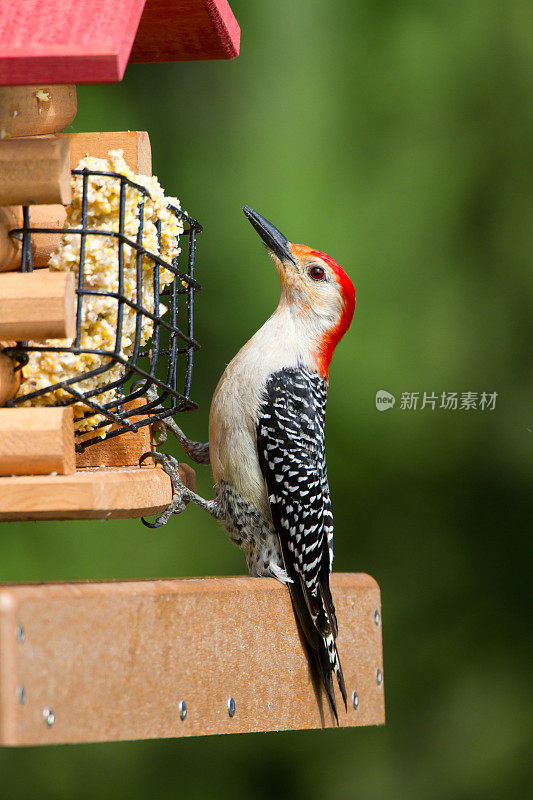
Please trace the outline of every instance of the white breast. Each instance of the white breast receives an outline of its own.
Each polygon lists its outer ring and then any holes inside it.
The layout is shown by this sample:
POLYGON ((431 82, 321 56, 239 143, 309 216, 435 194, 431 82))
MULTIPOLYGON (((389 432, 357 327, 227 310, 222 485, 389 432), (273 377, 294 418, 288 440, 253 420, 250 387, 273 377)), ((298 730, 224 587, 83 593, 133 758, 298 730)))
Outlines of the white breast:
POLYGON ((289 306, 280 306, 257 333, 241 349, 227 367, 220 380, 212 399, 209 427, 210 458, 215 485, 223 481, 233 486, 268 519, 270 512, 265 484, 259 466, 256 445, 256 411, 267 380, 270 374, 286 367, 302 365, 313 369, 313 365, 309 363, 309 349, 298 317, 294 319, 289 306))

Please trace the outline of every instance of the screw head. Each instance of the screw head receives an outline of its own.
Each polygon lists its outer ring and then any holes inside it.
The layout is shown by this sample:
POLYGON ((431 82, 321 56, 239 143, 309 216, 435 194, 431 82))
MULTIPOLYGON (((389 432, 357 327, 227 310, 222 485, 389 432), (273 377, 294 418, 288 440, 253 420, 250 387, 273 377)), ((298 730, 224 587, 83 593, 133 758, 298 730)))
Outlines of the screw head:
POLYGON ((23 686, 19 686, 16 690, 16 694, 19 702, 21 705, 25 704, 26 700, 26 694, 25 690, 23 686))
POLYGON ((186 719, 187 713, 187 707, 185 701, 181 700, 178 704, 179 714, 182 721, 186 719))
POLYGON ((25 634, 24 628, 20 625, 18 627, 17 625, 15 632, 16 638, 19 643, 24 643, 26 637, 25 634))
POLYGON ((383 679, 382 672, 380 668, 377 668, 376 673, 376 682, 378 686, 381 686, 383 679))
POLYGON ((359 705, 359 699, 357 691, 354 690, 352 694, 352 704, 354 709, 357 710, 359 705))
POLYGON ((378 626, 380 623, 380 614, 379 609, 375 609, 373 615, 374 621, 376 626, 378 626))
POLYGON ((52 727, 55 721, 55 715, 52 709, 48 707, 43 709, 43 717, 47 726, 52 727))
POLYGON ((236 709, 235 701, 233 697, 229 697, 227 703, 227 708, 229 717, 231 718, 235 715, 236 709))

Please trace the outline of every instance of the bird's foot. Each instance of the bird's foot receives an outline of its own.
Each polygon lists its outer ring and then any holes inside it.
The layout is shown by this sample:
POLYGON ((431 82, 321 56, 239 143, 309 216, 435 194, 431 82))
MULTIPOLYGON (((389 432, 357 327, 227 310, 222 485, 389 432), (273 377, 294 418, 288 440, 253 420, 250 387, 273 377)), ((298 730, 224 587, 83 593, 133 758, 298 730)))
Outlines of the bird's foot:
POLYGON ((159 453, 154 451, 150 451, 143 454, 139 460, 139 466, 148 458, 153 458, 156 464, 159 464, 170 477, 172 483, 173 495, 171 503, 159 517, 153 522, 149 522, 142 516, 141 521, 146 527, 153 528, 158 528, 165 524, 173 514, 180 514, 185 508, 187 501, 193 498, 189 496, 194 494, 182 483, 179 473, 179 465, 177 459, 167 454, 159 453))
MULTIPOLYGON (((165 418, 151 423, 152 440, 155 446, 164 443, 167 439, 169 431, 173 435, 183 448, 188 456, 197 463, 206 464, 210 464, 209 453, 209 443, 202 443, 189 439, 171 416, 165 418)), ((157 394, 154 389, 146 389, 146 396, 150 403, 155 403, 159 399, 157 394)), ((163 406, 153 407, 152 412, 164 411, 163 406)))

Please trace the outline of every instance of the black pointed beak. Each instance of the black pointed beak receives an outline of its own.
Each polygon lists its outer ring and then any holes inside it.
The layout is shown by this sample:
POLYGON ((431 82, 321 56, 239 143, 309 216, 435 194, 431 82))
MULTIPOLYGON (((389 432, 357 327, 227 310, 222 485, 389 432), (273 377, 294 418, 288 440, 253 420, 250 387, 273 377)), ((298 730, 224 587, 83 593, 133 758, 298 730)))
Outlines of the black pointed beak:
POLYGON ((290 242, 278 229, 267 220, 255 211, 249 207, 245 205, 243 212, 262 239, 267 246, 281 262, 289 261, 295 265, 295 260, 290 250, 290 242))

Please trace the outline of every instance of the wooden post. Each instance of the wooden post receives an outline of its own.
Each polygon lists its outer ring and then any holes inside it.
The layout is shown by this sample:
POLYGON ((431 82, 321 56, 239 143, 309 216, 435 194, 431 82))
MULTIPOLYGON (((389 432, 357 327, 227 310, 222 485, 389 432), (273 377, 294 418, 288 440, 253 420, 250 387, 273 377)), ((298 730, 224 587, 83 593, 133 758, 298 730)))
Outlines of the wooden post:
MULTIPOLYGON (((5 354, 0 350, 0 406, 5 405, 7 401, 12 399, 16 394, 20 386, 21 376, 20 370, 15 371, 16 362, 5 354)), ((4 343, 0 343, 0 348, 7 345, 4 343)), ((12 344, 16 344, 14 341, 12 344)))
MULTIPOLYGON (((0 744, 17 745, 107 741, 314 728, 336 727, 326 699, 310 667, 286 588, 271 578, 238 577, 99 583, 10 585, 0 590, 0 744)), ((339 625, 338 646, 350 703, 345 711, 338 691, 339 726, 378 725, 384 723, 384 697, 379 586, 365 574, 335 574, 331 578, 339 625)))
POLYGON ((39 270, 31 273, 0 273, 0 340, 12 339, 17 341, 56 338, 74 338, 76 329, 75 316, 75 273, 46 270, 39 270))
MULTIPOLYGON (((23 227, 23 212, 21 206, 7 206, 0 209, 0 272, 20 269, 21 259, 21 241, 9 235, 9 231, 23 227)), ((30 207, 30 226, 34 228, 64 228, 66 223, 66 210, 63 205, 53 204, 51 205, 34 205, 30 207)), ((47 267, 49 262, 50 256, 57 246, 61 234, 51 233, 33 233, 31 236, 33 252, 32 263, 34 268, 47 267)))
POLYGON ((72 83, 63 85, 0 86, 0 128, 5 138, 56 133, 63 130, 71 124, 75 117, 77 109, 76 87, 72 83))
MULTIPOLYGON (((15 475, 42 475, 53 473, 63 475, 75 473, 75 452, 74 445, 73 412, 71 407, 58 408, 54 407, 36 407, 34 408, 0 408, 0 475, 6 476, 15 475)), ((9 496, 3 499, 9 501, 9 496)))
POLYGON ((8 235, 10 231, 18 227, 22 227, 22 210, 20 207, 20 220, 16 215, 16 207, 0 207, 0 272, 9 269, 15 269, 19 268, 21 260, 21 245, 20 241, 8 235))
MULTIPOLYGON (((70 158, 70 169, 75 169, 81 158, 91 155, 100 158, 106 158, 110 150, 119 149, 123 150, 125 161, 137 174, 152 175, 152 165, 150 141, 146 131, 120 131, 111 132, 67 133, 54 137, 68 142, 70 158)), ((0 272, 19 269, 21 260, 20 243, 8 234, 10 230, 23 227, 22 206, 0 207, 0 272)), ((30 225, 34 228, 64 228, 66 223, 66 211, 63 205, 53 204, 51 205, 32 205, 30 209, 30 225)), ((32 238, 34 268, 47 267, 51 254, 59 242, 60 235, 52 233, 33 233, 32 238)))
POLYGON ((69 144, 71 169, 75 169, 80 159, 89 155, 100 158, 107 158, 109 150, 123 149, 125 162, 138 174, 152 175, 152 160, 149 136, 146 131, 105 131, 100 132, 67 133, 59 134, 58 138, 66 139, 69 144))
POLYGON ((0 142, 0 205, 13 205, 17 204, 28 205, 40 203, 47 204, 59 203, 65 205, 71 201, 71 180, 68 142, 58 137, 31 137, 0 142))
MULTIPOLYGON (((76 453, 76 464, 78 468, 93 467, 126 466, 137 466, 140 458, 145 452, 154 449, 151 445, 150 426, 146 425, 135 431, 126 431, 120 435, 100 442, 95 442, 84 451, 76 453)), ((126 411, 147 404, 147 399, 142 397, 125 404, 126 411)), ((78 442, 86 441, 94 438, 98 432, 90 431, 77 437, 78 442)), ((146 414, 128 417, 128 421, 135 423, 146 418, 146 414)), ((119 426, 115 422, 109 430, 115 429, 119 426)))

